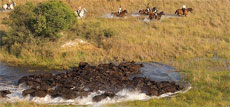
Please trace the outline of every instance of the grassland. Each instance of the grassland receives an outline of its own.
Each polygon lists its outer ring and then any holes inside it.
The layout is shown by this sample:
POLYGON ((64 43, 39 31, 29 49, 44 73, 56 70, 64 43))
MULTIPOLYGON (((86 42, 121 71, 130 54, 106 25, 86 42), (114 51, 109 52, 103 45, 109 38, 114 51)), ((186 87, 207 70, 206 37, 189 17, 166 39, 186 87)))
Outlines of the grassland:
MULTIPOLYGON (((226 0, 157 0, 121 0, 121 2, 117 2, 116 0, 77 0, 69 3, 73 10, 76 10, 79 5, 86 8, 88 11, 86 18, 78 21, 79 25, 88 24, 100 24, 102 28, 110 28, 115 32, 113 37, 102 41, 100 48, 91 41, 87 41, 91 44, 75 47, 62 49, 60 47, 64 42, 72 39, 79 38, 74 31, 63 31, 64 36, 55 42, 46 42, 44 46, 40 47, 30 44, 22 48, 20 52, 20 56, 16 56, 13 54, 8 54, 6 51, 2 50, 0 54, 1 60, 15 65, 22 65, 41 66, 55 68, 67 68, 76 64, 80 61, 86 61, 95 64, 114 61, 118 62, 125 60, 129 61, 131 60, 143 62, 153 61, 165 63, 177 67, 179 71, 184 72, 187 76, 187 80, 191 82, 193 88, 189 92, 170 98, 158 99, 154 99, 147 101, 135 101, 112 105, 107 106, 118 106, 122 105, 127 106, 197 106, 230 106, 230 84, 229 80, 230 76, 230 29, 229 9, 230 1, 226 0), (144 23, 143 19, 131 17, 116 19, 108 19, 101 17, 104 15, 116 10, 121 5, 128 10, 129 13, 134 13, 138 10, 144 8, 146 3, 150 3, 151 6, 157 6, 158 8, 166 13, 173 13, 184 4, 194 9, 193 13, 186 17, 170 19, 164 19, 160 21, 155 21, 148 23, 144 23), (39 52, 33 51, 35 50, 39 50, 39 52)), ((26 103, 23 102, 14 104, 10 103, 4 104, 4 106, 48 106, 26 103)), ((1 23, 0 26, 1 32, 6 32, 9 28, 1 23)), ((4 17, 8 17, 8 13, 2 13, 0 20, 2 22, 4 17)), ((19 4, 24 4, 26 1, 14 0, 19 4)), ((27 0, 36 3, 46 0, 27 0)))

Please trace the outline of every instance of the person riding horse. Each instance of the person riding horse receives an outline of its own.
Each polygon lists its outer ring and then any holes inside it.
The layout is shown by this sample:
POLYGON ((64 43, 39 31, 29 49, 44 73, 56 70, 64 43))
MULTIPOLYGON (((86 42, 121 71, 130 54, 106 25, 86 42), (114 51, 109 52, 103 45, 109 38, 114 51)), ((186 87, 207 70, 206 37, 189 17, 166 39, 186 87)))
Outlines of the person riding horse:
POLYGON ((158 12, 158 11, 157 7, 154 7, 154 13, 156 17, 158 12))
POLYGON ((80 6, 77 11, 78 16, 80 16, 80 13, 82 9, 81 10, 81 6, 80 6))
POLYGON ((119 16, 122 11, 122 7, 120 5, 120 8, 118 10, 118 14, 119 16))
POLYGON ((183 15, 185 15, 186 5, 183 5, 182 7, 183 15))
POLYGON ((118 12, 111 12, 112 15, 118 17, 125 17, 127 14, 128 13, 127 10, 122 10, 119 15, 118 12))
POLYGON ((147 12, 150 12, 151 10, 149 6, 149 2, 146 7, 147 12))
POLYGON ((186 6, 182 6, 184 7, 181 9, 177 9, 175 12, 176 15, 181 16, 182 15, 187 16, 189 11, 190 12, 192 13, 193 9, 191 8, 186 8, 186 6))

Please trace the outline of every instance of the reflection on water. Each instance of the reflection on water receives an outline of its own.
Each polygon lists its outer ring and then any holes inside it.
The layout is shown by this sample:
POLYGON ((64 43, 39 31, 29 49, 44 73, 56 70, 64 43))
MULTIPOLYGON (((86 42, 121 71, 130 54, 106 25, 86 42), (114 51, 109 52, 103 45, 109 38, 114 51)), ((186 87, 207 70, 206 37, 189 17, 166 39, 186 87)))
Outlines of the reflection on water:
POLYGON ((140 69, 142 72, 141 74, 137 74, 131 77, 131 78, 136 77, 146 77, 151 79, 149 80, 156 81, 172 81, 179 82, 180 80, 180 75, 177 71, 176 73, 176 69, 170 66, 158 63, 143 63, 144 65, 144 67, 140 69))

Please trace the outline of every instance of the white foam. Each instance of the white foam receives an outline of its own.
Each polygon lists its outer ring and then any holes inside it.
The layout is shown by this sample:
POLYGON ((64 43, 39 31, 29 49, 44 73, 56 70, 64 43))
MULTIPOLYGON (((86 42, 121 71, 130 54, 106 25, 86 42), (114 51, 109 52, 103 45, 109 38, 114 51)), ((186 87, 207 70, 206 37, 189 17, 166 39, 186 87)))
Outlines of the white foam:
POLYGON ((8 98, 4 98, 0 101, 3 102, 18 102, 22 101, 33 102, 40 104, 64 104, 83 105, 87 105, 100 106, 111 103, 116 103, 125 101, 142 100, 148 100, 152 98, 161 98, 166 97, 179 93, 184 93, 191 89, 191 86, 187 87, 186 90, 180 91, 178 91, 174 93, 169 93, 163 94, 159 96, 149 96, 137 90, 133 91, 132 91, 125 89, 121 90, 123 91, 118 92, 114 98, 108 98, 108 97, 104 99, 99 102, 93 102, 93 100, 92 100, 94 96, 100 95, 104 93, 104 91, 93 92, 86 97, 81 98, 79 97, 75 99, 71 99, 67 100, 60 97, 54 98, 48 95, 47 96, 42 98, 38 97, 33 97, 29 96, 25 97, 22 96, 22 91, 28 88, 20 85, 19 87, 12 86, 11 88, 9 87, 0 87, 0 89, 9 89, 12 93, 8 95, 7 94, 8 98))
POLYGON ((131 16, 135 17, 142 16, 138 13, 135 13, 131 14, 131 16))
POLYGON ((116 18, 114 15, 110 14, 106 14, 102 17, 109 18, 116 18))

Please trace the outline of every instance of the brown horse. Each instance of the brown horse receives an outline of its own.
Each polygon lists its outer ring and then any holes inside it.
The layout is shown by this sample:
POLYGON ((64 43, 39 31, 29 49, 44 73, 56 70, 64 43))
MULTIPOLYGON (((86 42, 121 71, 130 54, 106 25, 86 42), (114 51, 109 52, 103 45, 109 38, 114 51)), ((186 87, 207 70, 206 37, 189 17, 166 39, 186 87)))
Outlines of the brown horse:
POLYGON ((155 7, 153 7, 151 11, 153 12, 158 9, 155 7))
POLYGON ((113 16, 122 17, 126 16, 127 12, 128 14, 127 10, 123 10, 119 15, 118 12, 113 12, 111 13, 113 16))
MULTIPOLYGON (((183 10, 181 9, 177 9, 175 13, 175 14, 179 16, 183 15, 183 10)), ((193 9, 191 8, 187 8, 186 10, 185 8, 185 12, 184 15, 187 16, 189 11, 190 12, 192 13, 193 9)))
POLYGON ((163 11, 159 13, 158 12, 156 16, 155 13, 151 12, 149 15, 149 19, 152 20, 153 19, 160 20, 162 15, 166 15, 165 14, 163 11))
POLYGON ((148 13, 147 9, 145 9, 139 10, 139 14, 146 15, 152 14, 150 13, 153 12, 156 10, 156 7, 154 7, 151 9, 150 10, 148 13))
POLYGON ((147 9, 141 9, 143 10, 139 10, 139 14, 146 15, 148 15, 149 11, 148 13, 147 9))

